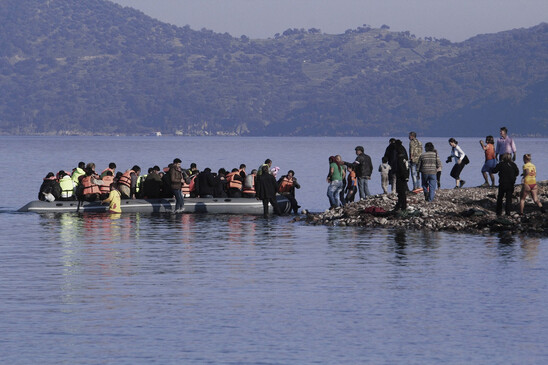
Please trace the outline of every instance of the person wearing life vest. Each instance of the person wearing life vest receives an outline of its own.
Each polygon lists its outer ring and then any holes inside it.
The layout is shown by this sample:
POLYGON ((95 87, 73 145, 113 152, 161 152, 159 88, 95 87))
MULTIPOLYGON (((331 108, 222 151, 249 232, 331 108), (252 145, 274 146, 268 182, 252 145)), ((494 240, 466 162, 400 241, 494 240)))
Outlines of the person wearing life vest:
POLYGON ((194 174, 189 177, 183 176, 182 187, 182 192, 184 197, 193 197, 193 198, 197 196, 197 186, 196 184, 198 173, 194 174), (187 182, 188 179, 188 184, 187 182))
POLYGON ((264 170, 263 169, 264 166, 268 167, 266 171, 270 174, 270 170, 272 165, 272 161, 270 159, 266 159, 264 163, 265 164, 260 165, 257 172, 257 176, 261 176, 264 170))
POLYGON ((78 167, 74 168, 72 173, 71 177, 73 181, 76 185, 79 185, 79 180, 80 176, 84 176, 85 174, 85 163, 81 161, 81 162, 78 163, 78 167))
POLYGON ((100 198, 104 200, 105 199, 110 195, 111 190, 111 186, 114 182, 114 176, 112 171, 108 170, 107 170, 101 180, 102 182, 103 183, 99 186, 100 192, 100 198))
POLYGON ((84 176, 80 178, 80 182, 79 189, 81 200, 92 202, 99 199, 101 192, 99 187, 102 183, 98 176, 94 170, 95 164, 91 163, 86 166, 86 167, 84 176))
POLYGON ((253 169, 250 174, 246 175, 246 177, 244 181, 242 196, 246 198, 255 198, 256 196, 255 184, 256 180, 257 170, 253 169))
POLYGON ((136 189, 139 175, 141 170, 139 166, 135 165, 132 169, 128 170, 122 174, 118 181, 118 189, 121 194, 123 199, 135 199, 136 189))
POLYGON ((59 182, 61 190, 61 195, 59 199, 60 200, 74 200, 75 196, 74 192, 76 185, 73 180, 72 180, 70 175, 69 175, 64 171, 62 170, 58 172, 59 182))
POLYGON ((247 177, 246 169, 246 165, 244 164, 240 164, 239 171, 240 176, 242 177, 242 181, 245 181, 246 175, 247 177))
POLYGON ((242 197, 243 184, 244 180, 241 176, 239 169, 234 168, 231 172, 226 175, 226 177, 228 188, 228 196, 232 198, 238 198, 242 197))
POLYGON ((100 176, 101 180, 109 170, 110 172, 111 170, 113 178, 116 174, 116 165, 114 162, 110 162, 108 168, 102 171, 102 172, 100 176))
POLYGON ((147 176, 146 174, 144 175, 139 175, 136 182, 135 191, 135 197, 139 199, 143 197, 144 196, 143 192, 144 182, 146 180, 147 176))
POLYGON ((300 189, 300 186, 297 180, 294 176, 294 171, 289 169, 288 173, 280 178, 277 183, 278 189, 278 193, 286 197, 291 203, 291 207, 295 214, 297 215, 299 206, 295 197, 295 189, 300 189))
POLYGON ((199 172, 199 170, 197 168, 197 164, 195 163, 191 163, 190 166, 190 168, 185 171, 187 175, 191 178, 193 176, 198 174, 199 172))

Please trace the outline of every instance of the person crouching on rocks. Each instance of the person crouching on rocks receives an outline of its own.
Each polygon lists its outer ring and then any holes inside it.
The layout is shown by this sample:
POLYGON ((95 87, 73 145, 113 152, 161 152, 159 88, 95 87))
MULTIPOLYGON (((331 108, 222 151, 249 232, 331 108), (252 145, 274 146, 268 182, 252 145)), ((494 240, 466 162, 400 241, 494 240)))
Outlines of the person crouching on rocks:
POLYGON ((451 155, 447 158, 446 163, 450 163, 453 158, 455 158, 455 164, 450 173, 450 176, 454 178, 456 183, 455 188, 461 188, 465 183, 465 181, 460 179, 460 174, 465 165, 470 161, 464 152, 458 145, 458 141, 451 137, 448 142, 451 147, 452 147, 451 151, 451 155))
POLYGON ((497 198, 496 211, 497 216, 502 215, 502 209, 503 199, 506 198, 505 211, 506 215, 511 215, 511 205, 516 179, 519 174, 519 170, 516 164, 512 160, 511 154, 506 153, 501 156, 501 161, 494 167, 492 171, 499 174, 499 185, 497 198))
POLYGON ((531 154, 526 154, 522 157, 524 162, 522 176, 523 176, 521 193, 520 200, 520 214, 523 214, 524 210, 525 201, 526 197, 530 194, 535 204, 540 208, 543 213, 545 213, 545 210, 543 206, 538 197, 538 187, 536 183, 536 169, 535 165, 531 161, 531 154))

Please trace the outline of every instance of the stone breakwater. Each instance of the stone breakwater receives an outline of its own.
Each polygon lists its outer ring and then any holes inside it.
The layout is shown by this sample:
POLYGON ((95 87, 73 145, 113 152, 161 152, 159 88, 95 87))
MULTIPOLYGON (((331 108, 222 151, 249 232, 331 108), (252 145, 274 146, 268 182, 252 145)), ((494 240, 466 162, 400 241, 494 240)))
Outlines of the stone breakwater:
MULTIPOLYGON (((372 196, 363 201, 353 203, 320 213, 307 213, 303 216, 296 218, 295 221, 304 221, 309 224, 316 225, 345 226, 355 226, 377 228, 391 228, 417 230, 448 231, 474 233, 509 232, 533 235, 548 236, 548 225, 547 214, 542 213, 529 197, 526 201, 524 215, 519 215, 519 195, 522 187, 516 186, 513 198, 513 211, 511 215, 496 216, 496 204, 497 188, 479 188, 443 189, 437 190, 434 202, 426 202, 423 193, 415 194, 410 192, 407 198, 408 207, 406 211, 392 212, 397 200, 396 194, 385 194, 372 196), (371 207, 378 207, 383 209, 373 213, 371 207)), ((548 181, 538 182, 539 188, 539 198, 544 205, 548 204, 548 181)))

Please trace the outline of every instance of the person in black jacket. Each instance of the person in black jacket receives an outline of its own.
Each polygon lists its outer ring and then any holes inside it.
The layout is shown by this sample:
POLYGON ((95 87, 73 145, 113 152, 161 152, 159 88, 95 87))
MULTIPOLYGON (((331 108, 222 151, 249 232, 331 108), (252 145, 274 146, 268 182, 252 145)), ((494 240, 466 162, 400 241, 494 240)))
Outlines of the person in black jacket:
POLYGON ((45 200, 51 201, 52 196, 55 200, 59 200, 62 191, 59 183, 52 172, 49 172, 44 179, 39 191, 38 195, 38 199, 42 201, 47 201, 45 200), (50 193, 52 195, 46 195, 50 193))
POLYGON ((394 210, 406 210, 407 206, 406 196, 408 188, 407 183, 409 179, 408 156, 407 152, 404 147, 401 140, 396 140, 395 145, 395 152, 397 157, 396 162, 396 169, 395 173, 396 179, 396 190, 398 199, 394 210))
POLYGON ((506 198, 505 211, 506 215, 511 215, 511 205, 516 179, 519 174, 519 170, 516 164, 512 160, 511 154, 507 153, 502 155, 501 160, 495 167, 492 172, 499 174, 499 183, 497 199, 496 213, 499 217, 502 213, 503 198, 506 198))
POLYGON ((216 185, 215 176, 211 173, 211 169, 208 167, 201 172, 196 176, 196 180, 195 184, 197 185, 198 193, 199 198, 213 198, 215 194, 215 189, 216 185))
POLYGON ((281 215, 276 199, 277 183, 275 177, 269 173, 269 168, 265 165, 261 166, 262 171, 261 175, 257 176, 256 189, 256 195, 257 199, 262 200, 264 209, 263 212, 264 218, 268 218, 268 207, 269 201, 273 208, 276 215, 281 215))
POLYGON ((368 188, 368 180, 370 180, 373 169, 373 167, 370 156, 364 153, 364 146, 358 146, 355 148, 356 158, 353 163, 344 162, 345 166, 352 166, 355 172, 357 179, 360 200, 364 199, 371 194, 368 188))
POLYGON ((159 174, 160 170, 159 166, 154 166, 148 170, 148 174, 143 184, 143 193, 145 198, 152 199, 161 198, 162 183, 163 184, 161 176, 159 174))

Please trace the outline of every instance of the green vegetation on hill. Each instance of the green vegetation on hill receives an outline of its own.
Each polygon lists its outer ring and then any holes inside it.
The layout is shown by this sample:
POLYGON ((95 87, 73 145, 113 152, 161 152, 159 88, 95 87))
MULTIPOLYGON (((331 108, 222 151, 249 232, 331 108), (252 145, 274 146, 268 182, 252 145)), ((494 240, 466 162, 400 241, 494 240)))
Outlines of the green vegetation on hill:
POLYGON ((379 135, 402 134, 412 129, 422 134, 462 136, 492 134, 504 123, 514 134, 548 136, 548 24, 489 35, 480 35, 458 44, 433 38, 419 39, 407 32, 391 32, 387 26, 377 29, 366 26, 337 35, 324 34, 317 29, 289 29, 271 39, 258 40, 169 25, 155 20, 138 11, 103 0, 3 0, 0 4, 0 134, 142 134, 156 131, 194 135, 226 134, 231 135, 379 135))

